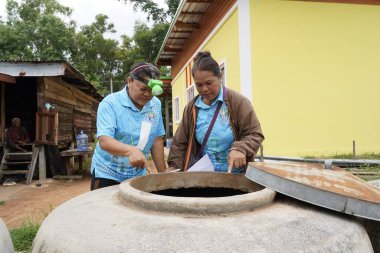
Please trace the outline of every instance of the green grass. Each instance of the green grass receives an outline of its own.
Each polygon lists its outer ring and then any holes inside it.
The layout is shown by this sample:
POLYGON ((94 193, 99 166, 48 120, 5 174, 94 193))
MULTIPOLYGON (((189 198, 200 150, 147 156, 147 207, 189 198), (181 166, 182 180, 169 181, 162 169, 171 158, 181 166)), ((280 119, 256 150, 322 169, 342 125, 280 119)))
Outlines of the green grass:
POLYGON ((5 201, 4 200, 0 200, 0 206, 5 205, 5 201))
POLYGON ((29 220, 25 222, 24 223, 21 227, 10 230, 10 234, 12 239, 15 251, 19 251, 30 252, 32 245, 34 239, 40 226, 40 224, 35 224, 29 220))
MULTIPOLYGON (((307 155, 303 157, 305 158, 310 158, 333 159, 353 159, 353 154, 351 153, 336 153, 332 154, 319 156, 315 155, 307 155)), ((358 154, 356 155, 356 159, 365 159, 376 160, 380 160, 380 153, 375 153, 371 152, 373 153, 366 153, 358 154)))
MULTIPOLYGON (((318 159, 353 159, 353 154, 351 153, 337 153, 333 154, 320 156, 305 156, 305 158, 318 159)), ((352 172, 371 172, 380 173, 380 165, 363 165, 365 166, 345 168, 347 171, 352 172)), ((360 154, 356 155, 356 159, 380 160, 380 153, 362 153, 364 154, 360 154)), ((358 175, 360 178, 367 181, 380 179, 380 175, 358 175)))
POLYGON ((359 167, 355 167, 347 168, 345 169, 349 172, 355 173, 356 172, 373 172, 377 174, 373 175, 359 175, 357 176, 366 181, 376 180, 380 179, 380 166, 363 166, 359 167))
POLYGON ((358 176, 358 177, 365 181, 369 181, 378 180, 380 179, 380 176, 369 176, 362 175, 358 176))

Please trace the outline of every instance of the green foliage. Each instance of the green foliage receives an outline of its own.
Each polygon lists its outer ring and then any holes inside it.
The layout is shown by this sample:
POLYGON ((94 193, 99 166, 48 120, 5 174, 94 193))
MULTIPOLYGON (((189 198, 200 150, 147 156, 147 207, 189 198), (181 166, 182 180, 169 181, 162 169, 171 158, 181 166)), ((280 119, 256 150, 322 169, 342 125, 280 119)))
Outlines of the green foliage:
POLYGON ((166 0, 165 3, 167 4, 168 8, 167 14, 168 14, 171 19, 173 19, 175 15, 179 5, 180 1, 181 0, 166 0))
MULTIPOLYGON (((380 179, 380 166, 378 165, 362 165, 364 166, 346 168, 346 170, 355 174, 355 172, 373 172, 373 174, 371 173, 367 175, 358 173, 358 177, 362 179, 367 181, 380 179)), ((309 158, 314 159, 312 158, 325 159, 353 159, 353 154, 351 153, 336 153, 334 154, 322 156, 305 156, 305 158, 309 158)), ((380 153, 375 153, 371 152, 373 153, 364 153, 356 155, 356 159, 371 160, 380 160, 380 153)))
POLYGON ((354 174, 357 174, 357 176, 366 181, 375 180, 376 180, 380 179, 380 166, 370 166, 366 165, 368 166, 354 167, 350 168, 346 168, 346 170, 354 174), (369 173, 367 174, 363 174, 365 173, 369 173), (360 173, 363 172, 365 172, 364 173, 360 173))
POLYGON ((69 18, 73 10, 60 4, 55 0, 23 0, 19 2, 14 0, 7 0, 7 7, 8 19, 6 23, 2 22, 0 25, 0 49, 0 58, 8 60, 60 60, 67 59, 70 53, 70 46, 75 34, 75 23, 72 21, 65 22, 62 18, 69 18))
POLYGON ((152 20, 156 23, 168 22, 168 18, 172 19, 174 16, 178 7, 180 0, 164 0, 168 7, 168 10, 164 10, 164 9, 159 7, 157 3, 156 4, 154 0, 124 0, 125 4, 131 3, 133 6, 134 10, 140 9, 142 11, 148 14, 148 18, 147 16, 148 21, 152 20))
MULTIPOLYGON (((319 158, 338 159, 353 159, 353 154, 351 153, 335 153, 333 154, 321 156, 311 156, 313 155, 303 156, 306 158, 319 158)), ((356 159, 367 159, 380 160, 380 153, 376 153, 372 152, 373 153, 366 153, 358 154, 356 155, 356 159)))
POLYGON ((159 51, 162 43, 165 37, 167 31, 170 25, 166 23, 155 24, 151 29, 145 23, 141 22, 136 22, 134 29, 135 33, 133 38, 136 44, 137 49, 139 54, 145 61, 153 62, 159 51))
POLYGON ((30 221, 26 221, 21 227, 10 230, 10 234, 13 242, 14 247, 16 251, 24 251, 29 252, 31 249, 33 241, 35 237, 40 226, 39 224, 34 224, 30 221))
POLYGON ((0 206, 5 205, 6 202, 4 200, 0 200, 0 206))
MULTIPOLYGON (((149 62, 153 62, 159 51, 162 43, 165 37, 169 24, 167 23, 163 23, 155 24, 150 28, 146 23, 142 22, 136 22, 134 29, 134 35, 132 39, 124 35, 122 46, 120 51, 120 55, 122 59, 122 69, 118 77, 118 80, 125 80, 129 75, 131 68, 135 63, 143 61, 149 62)), ((167 74, 168 71, 164 68, 167 74)))
MULTIPOLYGON (((90 82, 94 84, 100 94, 105 95, 109 94, 111 78, 113 82, 114 91, 120 90, 125 84, 132 65, 141 61, 153 62, 159 51, 168 29, 169 24, 166 18, 173 18, 180 0, 166 0, 168 10, 161 9, 153 0, 124 0, 125 3, 133 4, 134 8, 138 8, 147 13, 149 19, 153 20, 154 24, 150 26, 143 22, 136 22, 134 29, 135 33, 131 38, 123 34, 121 46, 116 40, 104 38, 105 34, 115 32, 114 25, 108 22, 108 16, 101 14, 97 15, 93 24, 82 26, 76 33, 76 23, 70 19, 72 9, 62 5, 56 0, 6 0, 7 20, 0 20, 0 60, 40 60, 44 61, 55 60, 65 60, 69 62, 83 74, 90 82)), ((162 67, 161 69, 164 75, 170 75, 170 69, 162 67)))
POLYGON ((120 49, 116 40, 103 38, 106 32, 114 33, 115 32, 113 24, 107 22, 108 16, 100 14, 95 17, 95 22, 89 25, 82 26, 80 32, 76 34, 72 49, 71 60, 73 64, 79 71, 85 75, 88 80, 94 83, 99 93, 104 95, 108 93, 110 80, 119 73, 121 65, 121 58, 120 49))

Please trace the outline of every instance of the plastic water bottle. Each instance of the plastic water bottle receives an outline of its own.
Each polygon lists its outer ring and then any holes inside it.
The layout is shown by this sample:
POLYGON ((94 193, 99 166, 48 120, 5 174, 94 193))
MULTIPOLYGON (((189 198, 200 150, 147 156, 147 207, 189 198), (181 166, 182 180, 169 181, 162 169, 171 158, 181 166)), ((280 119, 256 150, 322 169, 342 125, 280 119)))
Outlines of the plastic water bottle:
POLYGON ((80 151, 88 151, 89 149, 88 140, 88 136, 82 132, 84 131, 82 130, 81 130, 79 135, 77 135, 77 150, 80 151))
POLYGON ((172 141, 171 137, 170 139, 166 139, 166 146, 167 148, 171 148, 172 141))

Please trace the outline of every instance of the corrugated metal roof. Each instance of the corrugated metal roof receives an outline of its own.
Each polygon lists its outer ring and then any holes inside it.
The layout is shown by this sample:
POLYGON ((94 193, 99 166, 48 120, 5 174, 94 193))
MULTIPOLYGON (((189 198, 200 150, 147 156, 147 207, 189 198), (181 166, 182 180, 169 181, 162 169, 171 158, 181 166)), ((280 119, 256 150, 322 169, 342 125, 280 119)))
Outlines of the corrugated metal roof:
POLYGON ((194 30, 199 29, 200 22, 206 11, 213 1, 214 0, 182 0, 178 7, 176 15, 172 22, 155 62, 160 65, 170 65, 171 61, 175 57, 177 53, 181 52, 184 43, 194 30))
POLYGON ((0 72, 14 77, 38 77, 59 76, 68 83, 72 85, 86 93, 91 95, 99 99, 103 97, 97 92, 95 87, 77 70, 65 61, 0 61, 0 72))
POLYGON ((320 164, 288 162, 258 162, 256 163, 250 163, 246 175, 251 180, 274 190, 294 198, 330 209, 358 216, 380 221, 380 190, 348 172, 341 170, 337 170, 338 167, 331 169, 324 169, 324 165, 320 164))

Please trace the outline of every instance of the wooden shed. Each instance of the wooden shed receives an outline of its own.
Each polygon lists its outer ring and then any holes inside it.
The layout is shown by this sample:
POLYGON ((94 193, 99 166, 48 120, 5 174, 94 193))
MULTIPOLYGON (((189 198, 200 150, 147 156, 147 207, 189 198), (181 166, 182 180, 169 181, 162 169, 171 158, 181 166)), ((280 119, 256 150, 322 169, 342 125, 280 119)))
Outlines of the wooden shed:
POLYGON ((40 145, 48 145, 56 150, 55 154, 59 155, 58 151, 67 149, 74 146, 76 134, 82 129, 89 137, 89 142, 93 142, 93 137, 96 133, 96 116, 98 105, 102 98, 97 92, 94 86, 77 70, 68 63, 64 61, 0 61, 0 71, 2 79, 0 80, 1 90, 0 144, 4 145, 5 138, 4 134, 6 129, 10 127, 12 118, 16 117, 21 119, 21 124, 27 129, 32 143, 40 145))

